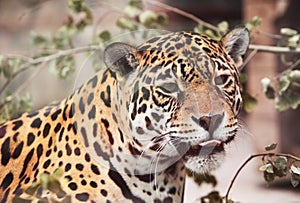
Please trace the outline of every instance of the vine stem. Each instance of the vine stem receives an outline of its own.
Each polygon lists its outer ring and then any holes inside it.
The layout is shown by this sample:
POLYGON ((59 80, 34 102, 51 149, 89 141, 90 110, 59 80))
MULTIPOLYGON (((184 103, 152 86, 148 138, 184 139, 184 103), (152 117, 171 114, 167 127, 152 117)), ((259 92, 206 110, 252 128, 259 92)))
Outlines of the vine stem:
POLYGON ((270 156, 268 157, 277 156, 283 156, 289 158, 287 159, 292 159, 296 161, 300 161, 300 158, 290 154, 280 153, 272 153, 268 152, 270 153, 261 153, 252 155, 245 161, 244 162, 238 169, 233 178, 228 188, 225 197, 224 195, 225 201, 227 203, 228 203, 228 197, 234 183, 242 169, 254 158, 259 157, 263 157, 270 156))

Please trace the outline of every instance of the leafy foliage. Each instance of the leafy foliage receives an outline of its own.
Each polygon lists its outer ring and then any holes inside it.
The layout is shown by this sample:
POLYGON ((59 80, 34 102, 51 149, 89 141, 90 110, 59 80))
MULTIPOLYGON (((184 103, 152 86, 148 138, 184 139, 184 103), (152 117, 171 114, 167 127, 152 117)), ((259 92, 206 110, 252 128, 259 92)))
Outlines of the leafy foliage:
MULTIPOLYGON (((289 54, 291 59, 288 62, 285 54, 281 54, 281 60, 283 64, 284 64, 290 67, 288 68, 276 77, 272 79, 266 77, 261 81, 263 86, 264 92, 267 98, 275 100, 275 107, 280 111, 285 111, 289 109, 295 109, 299 107, 300 101, 300 72, 299 68, 300 58, 299 52, 298 54, 289 54)), ((296 30, 289 28, 281 28, 280 32, 281 38, 278 43, 281 45, 286 46, 293 50, 300 47, 300 34, 296 30)))
POLYGON ((61 199, 59 202, 62 203, 71 203, 71 197, 62 189, 62 185, 64 185, 69 181, 63 178, 63 176, 64 168, 60 167, 52 174, 44 173, 41 174, 38 181, 34 183, 28 188, 25 191, 26 194, 30 196, 30 199, 26 199, 18 197, 13 198, 13 203, 20 203, 27 202, 31 200, 31 198, 34 198, 39 200, 39 202, 46 203, 58 203, 58 201, 57 200, 53 199, 43 198, 40 196, 44 191, 48 191, 54 194, 61 199))
POLYGON ((275 177, 283 177, 287 175, 287 158, 283 156, 279 156, 274 160, 268 160, 266 164, 260 167, 259 170, 264 172, 264 176, 265 180, 269 183, 273 181, 274 181, 275 177))
POLYGON ((130 31, 135 31, 139 29, 156 29, 160 27, 165 26, 168 24, 168 19, 166 14, 165 13, 157 12, 153 12, 155 11, 145 9, 143 4, 141 0, 131 0, 126 6, 124 10, 124 15, 120 17, 117 21, 117 26, 123 29, 130 31))
POLYGON ((280 77, 279 82, 279 94, 277 98, 275 100, 275 104, 276 108, 280 111, 283 111, 289 109, 289 108, 296 109, 300 103, 300 70, 293 70, 287 72, 280 77))
MULTIPOLYGON (((300 161, 300 158, 287 155, 266 154, 263 158, 264 165, 260 166, 259 170, 263 172, 263 175, 265 180, 268 184, 274 181, 276 177, 280 178, 285 177, 287 176, 289 171, 291 178, 291 183, 293 187, 295 187, 299 184, 300 178, 300 168, 297 167, 292 164, 292 165, 289 164, 288 159, 289 158, 294 160, 295 162, 300 161), (271 155, 268 158, 267 155, 271 155), (267 157, 267 160, 264 159, 267 157)), ((264 148, 268 151, 270 151, 276 149, 277 144, 272 144, 264 148)))

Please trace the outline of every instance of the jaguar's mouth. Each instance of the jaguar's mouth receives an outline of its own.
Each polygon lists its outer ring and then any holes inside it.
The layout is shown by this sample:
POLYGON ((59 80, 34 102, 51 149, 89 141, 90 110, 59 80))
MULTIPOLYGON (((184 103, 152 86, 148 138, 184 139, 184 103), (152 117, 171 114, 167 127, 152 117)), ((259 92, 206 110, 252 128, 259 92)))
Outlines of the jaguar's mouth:
POLYGON ((224 151, 224 147, 225 143, 218 140, 210 140, 208 141, 202 142, 196 145, 191 146, 183 156, 183 159, 188 159, 189 157, 200 156, 207 156, 222 152, 224 151))

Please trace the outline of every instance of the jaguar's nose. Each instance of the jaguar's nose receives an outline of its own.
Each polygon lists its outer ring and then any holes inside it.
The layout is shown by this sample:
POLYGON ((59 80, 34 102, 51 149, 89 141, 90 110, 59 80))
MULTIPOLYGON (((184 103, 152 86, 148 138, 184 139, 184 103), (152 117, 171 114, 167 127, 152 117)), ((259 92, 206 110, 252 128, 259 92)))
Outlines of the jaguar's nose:
POLYGON ((205 130, 210 132, 211 133, 215 131, 218 128, 222 121, 224 117, 224 113, 220 114, 218 114, 206 116, 203 116, 199 118, 192 116, 192 120, 200 126, 205 130))

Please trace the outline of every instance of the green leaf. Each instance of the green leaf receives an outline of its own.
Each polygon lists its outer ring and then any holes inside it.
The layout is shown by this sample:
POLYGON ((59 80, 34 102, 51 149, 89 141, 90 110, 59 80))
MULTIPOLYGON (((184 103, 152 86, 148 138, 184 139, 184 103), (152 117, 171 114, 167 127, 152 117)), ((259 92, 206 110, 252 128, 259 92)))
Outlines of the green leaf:
POLYGON ((85 10, 86 8, 85 0, 68 0, 68 7, 74 11, 76 12, 80 12, 85 10))
POLYGON ((291 176, 291 183, 293 187, 297 187, 299 185, 300 179, 299 177, 294 175, 293 173, 291 176))
POLYGON ((283 177, 287 175, 287 158, 283 156, 279 156, 279 158, 278 156, 274 162, 274 169, 275 175, 279 177, 283 177))
POLYGON ((275 97, 275 90, 272 86, 268 86, 266 89, 266 91, 264 92, 267 98, 270 99, 274 99, 275 97))
POLYGON ((275 173, 269 173, 266 171, 264 171, 264 178, 267 183, 270 183, 274 181, 275 177, 275 173))
POLYGON ((204 31, 204 35, 205 34, 214 39, 219 40, 221 36, 216 35, 212 30, 208 29, 204 31))
POLYGON ((34 32, 32 32, 31 35, 31 40, 33 45, 41 45, 45 46, 48 45, 49 41, 50 40, 46 37, 41 35, 34 32))
POLYGON ((263 90, 265 94, 268 99, 274 99, 275 97, 275 92, 274 88, 270 85, 271 81, 269 78, 266 77, 261 80, 262 87, 263 85, 263 90))
POLYGON ((272 143, 274 144, 271 144, 265 147, 266 152, 267 151, 270 151, 276 149, 277 145, 277 143, 272 143))
POLYGON ((296 109, 300 103, 300 70, 293 70, 287 72, 279 78, 279 95, 275 100, 275 106, 279 111, 283 111, 289 109, 289 108, 296 109))
POLYGON ((296 49, 299 45, 300 35, 295 35, 291 37, 288 39, 288 47, 293 48, 291 49, 296 49))
POLYGON ((157 14, 154 12, 150 10, 145 10, 147 11, 142 12, 139 16, 138 18, 140 23, 146 27, 149 28, 153 28, 155 25, 157 18, 157 14))
POLYGON ((253 110, 257 103, 257 100, 247 92, 244 91, 242 94, 243 102, 244 106, 243 106, 245 111, 247 112, 251 112, 253 110))
POLYGON ((281 28, 280 30, 280 34, 287 36, 293 36, 298 34, 297 30, 296 30, 289 28, 281 28))
POLYGON ((293 174, 300 176, 300 168, 297 167, 293 165, 291 165, 290 172, 293 174))
POLYGON ((131 6, 141 10, 144 8, 143 3, 143 1, 141 0, 130 0, 128 4, 131 6))
POLYGON ((168 22, 167 15, 163 13, 155 13, 154 11, 150 10, 145 10, 139 15, 138 19, 141 24, 147 28, 157 28, 158 25, 160 25, 164 26, 168 24, 168 22))
POLYGON ((199 33, 200 33, 200 34, 204 32, 204 29, 203 25, 199 24, 195 27, 194 28, 194 32, 199 33))
POLYGON ((62 197, 66 195, 66 194, 67 193, 62 190, 60 181, 52 176, 50 176, 47 187, 47 189, 56 194, 57 194, 57 195, 62 197))
POLYGON ((260 17, 256 16, 254 16, 251 20, 247 22, 245 26, 246 26, 246 28, 250 31, 256 27, 258 27, 261 23, 262 19, 260 17))
POLYGON ((247 79, 247 74, 244 73, 240 73, 240 74, 239 78, 241 83, 244 84, 247 82, 248 78, 247 79))
POLYGON ((137 30, 138 26, 132 22, 127 18, 123 17, 120 17, 117 21, 116 23, 118 27, 123 28, 121 29, 126 29, 130 31, 134 31, 137 30))
POLYGON ((132 18, 136 17, 137 16, 141 13, 141 9, 140 9, 135 6, 133 6, 129 4, 130 5, 126 5, 124 10, 124 14, 129 17, 132 18))
POLYGON ((32 197, 40 186, 40 184, 36 182, 34 183, 29 187, 25 190, 25 193, 31 195, 32 197))
POLYGON ((46 173, 42 173, 41 175, 40 173, 40 184, 43 189, 47 189, 48 187, 49 179, 50 175, 46 173))
POLYGON ((65 58, 66 57, 61 57, 51 61, 49 63, 49 71, 53 74, 57 75, 60 79, 65 79, 69 77, 73 72, 74 74, 75 68, 75 62, 73 57, 69 57, 65 58))
POLYGON ((217 25, 217 26, 222 33, 226 33, 228 31, 229 27, 229 25, 227 21, 223 21, 221 22, 217 25))
POLYGON ((30 111, 32 106, 32 99, 30 94, 28 93, 26 94, 20 98, 19 103, 19 110, 17 110, 21 113, 30 111))
POLYGON ((63 167, 60 167, 58 168, 54 171, 53 176, 56 178, 61 178, 64 172, 64 171, 63 167))
POLYGON ((167 15, 163 13, 159 13, 157 16, 157 21, 158 25, 165 26, 169 25, 168 24, 168 16, 167 15))
POLYGON ((98 36, 101 41, 102 42, 106 42, 110 40, 111 38, 111 33, 107 30, 106 30, 102 31, 102 32, 98 34, 98 36))
POLYGON ((264 165, 262 165, 259 169, 260 171, 267 172, 268 173, 273 174, 274 172, 273 164, 269 163, 268 163, 264 165))
POLYGON ((290 169, 291 177, 291 185, 292 183, 293 187, 297 187, 299 185, 300 181, 300 168, 297 167, 293 165, 292 164, 290 169))

